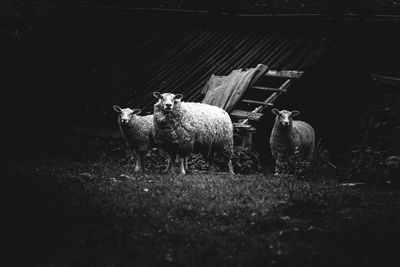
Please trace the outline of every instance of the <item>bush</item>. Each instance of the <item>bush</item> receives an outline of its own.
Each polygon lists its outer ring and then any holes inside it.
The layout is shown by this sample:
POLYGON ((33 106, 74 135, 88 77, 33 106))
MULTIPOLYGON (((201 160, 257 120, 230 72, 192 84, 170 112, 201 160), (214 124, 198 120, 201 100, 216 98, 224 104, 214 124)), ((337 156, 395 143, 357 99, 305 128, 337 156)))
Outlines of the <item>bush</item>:
POLYGON ((322 139, 319 139, 316 145, 313 158, 311 162, 302 161, 298 159, 298 150, 295 157, 293 169, 293 173, 296 178, 303 179, 307 177, 312 179, 317 178, 323 176, 332 176, 335 172, 336 168, 333 164, 329 162, 329 152, 325 148, 322 143, 322 139))
POLYGON ((360 118, 360 123, 362 131, 361 141, 354 150, 354 156, 349 169, 346 173, 346 177, 356 180, 368 182, 383 182, 388 180, 397 182, 395 178, 399 173, 400 169, 398 165, 400 154, 400 94, 397 90, 394 92, 380 92, 371 100, 370 107, 366 114, 360 118))
POLYGON ((259 154, 250 147, 235 147, 233 156, 232 161, 235 173, 246 174, 262 172, 263 171, 263 167, 260 162, 259 158, 259 154))
POLYGON ((300 152, 298 148, 296 148, 294 155, 290 157, 288 161, 284 163, 285 174, 289 175, 293 175, 295 178, 302 179, 306 178, 311 179, 317 178, 323 176, 331 176, 335 174, 336 167, 331 163, 329 161, 329 152, 325 148, 322 143, 322 139, 319 139, 316 145, 313 158, 311 162, 303 160, 300 156, 300 152))

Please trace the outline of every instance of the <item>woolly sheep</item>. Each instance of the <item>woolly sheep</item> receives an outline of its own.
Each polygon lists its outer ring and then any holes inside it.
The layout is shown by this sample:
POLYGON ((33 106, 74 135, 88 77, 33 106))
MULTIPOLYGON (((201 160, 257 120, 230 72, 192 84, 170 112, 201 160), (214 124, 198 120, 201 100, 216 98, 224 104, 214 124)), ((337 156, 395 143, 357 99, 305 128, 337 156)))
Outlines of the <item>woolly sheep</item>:
POLYGON ((276 161, 275 164, 275 172, 276 174, 288 172, 288 168, 293 162, 291 161, 295 158, 304 161, 310 161, 313 156, 315 145, 315 135, 313 127, 305 122, 291 119, 296 116, 300 115, 300 111, 292 111, 272 109, 272 113, 276 115, 274 127, 273 127, 270 138, 270 146, 272 154, 276 161))
POLYGON ((184 175, 186 173, 184 159, 191 153, 202 153, 208 160, 211 172, 214 172, 214 153, 218 153, 224 157, 230 174, 234 174, 231 160, 233 152, 233 126, 230 118, 227 112, 218 107, 202 103, 188 102, 181 102, 182 94, 163 93, 155 92, 152 94, 159 100, 154 106, 154 134, 155 142, 159 144, 169 153, 171 160, 171 171, 175 172, 175 158, 177 154, 180 158, 180 174, 184 175))
POLYGON ((140 171, 144 169, 144 157, 148 151, 150 147, 154 145, 153 133, 154 129, 153 119, 153 115, 141 116, 137 115, 142 111, 139 109, 135 109, 125 108, 123 109, 116 105, 114 105, 113 108, 119 114, 118 119, 118 124, 120 128, 121 133, 126 141, 127 146, 131 148, 136 157, 135 173, 140 171))

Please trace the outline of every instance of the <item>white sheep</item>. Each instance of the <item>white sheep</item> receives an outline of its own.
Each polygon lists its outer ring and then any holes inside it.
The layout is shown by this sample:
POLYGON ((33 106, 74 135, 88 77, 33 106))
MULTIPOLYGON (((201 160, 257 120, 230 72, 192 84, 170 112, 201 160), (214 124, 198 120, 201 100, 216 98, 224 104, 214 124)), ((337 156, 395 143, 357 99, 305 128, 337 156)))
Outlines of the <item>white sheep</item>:
POLYGON ((315 145, 315 132, 311 125, 302 121, 293 120, 292 117, 298 116, 301 112, 297 111, 292 111, 272 109, 272 113, 276 115, 274 127, 273 127, 270 138, 270 146, 272 154, 276 161, 275 164, 275 172, 276 174, 288 172, 288 167, 292 165, 294 159, 305 161, 312 161, 315 145))
POLYGON ((154 106, 154 138, 156 143, 169 153, 171 161, 171 171, 175 172, 175 159, 178 154, 180 161, 180 174, 184 175, 186 172, 184 159, 191 153, 202 153, 208 160, 211 172, 215 171, 214 160, 214 153, 218 153, 224 157, 230 174, 234 174, 231 160, 233 152, 233 125, 228 113, 219 107, 201 103, 189 102, 182 102, 181 99, 184 95, 180 94, 164 93, 154 92, 153 95, 159 100, 154 106))
POLYGON ((121 133, 126 141, 127 146, 131 148, 136 157, 135 173, 144 170, 144 157, 149 150, 154 144, 153 133, 154 130, 153 115, 139 116, 137 115, 142 111, 139 109, 135 109, 125 108, 123 109, 116 105, 112 106, 115 111, 119 113, 118 119, 118 123, 120 128, 121 133))

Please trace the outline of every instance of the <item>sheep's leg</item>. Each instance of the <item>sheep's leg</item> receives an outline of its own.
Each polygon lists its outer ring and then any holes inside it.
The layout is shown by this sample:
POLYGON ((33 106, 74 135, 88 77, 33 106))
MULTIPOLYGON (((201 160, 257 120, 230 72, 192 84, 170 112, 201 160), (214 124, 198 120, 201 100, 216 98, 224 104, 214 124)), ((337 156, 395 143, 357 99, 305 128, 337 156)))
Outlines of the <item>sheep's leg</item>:
MULTIPOLYGON (((184 158, 183 156, 184 162, 184 170, 187 172, 189 168, 188 165, 188 158, 186 155, 184 158)), ((180 162, 179 158, 178 161, 180 162)))
POLYGON ((140 154, 140 170, 143 172, 145 172, 145 167, 144 163, 145 159, 145 153, 141 153, 143 154, 140 154))
MULTIPOLYGON (((139 156, 135 149, 131 148, 131 150, 132 154, 135 159, 135 165, 134 170, 135 172, 139 172, 140 171, 140 167, 138 162, 139 158, 138 158, 139 156)), ((127 143, 126 139, 125 140, 127 143)), ((127 144, 128 146, 128 143, 127 144)))
POLYGON ((307 161, 311 162, 313 158, 314 154, 314 143, 312 143, 308 150, 306 154, 306 157, 305 157, 307 161))
POLYGON ((185 170, 187 171, 189 169, 188 164, 188 157, 186 156, 184 157, 185 165, 185 170))
POLYGON ((277 159, 275 163, 275 175, 283 174, 285 171, 285 162, 283 160, 279 159, 277 159))
POLYGON ((227 159, 228 171, 230 175, 234 175, 234 171, 232 161, 230 158, 227 159))
POLYGON ((174 154, 170 154, 170 169, 171 173, 175 173, 176 169, 175 162, 177 154, 173 153, 174 154))
MULTIPOLYGON (((187 171, 188 169, 188 157, 184 156, 186 157, 183 157, 184 163, 184 170, 187 171)), ((181 158, 178 154, 178 157, 177 155, 178 161, 180 165, 180 158, 181 158)))
POLYGON ((171 166, 171 157, 170 155, 167 161, 167 165, 165 171, 166 172, 168 172, 170 170, 171 166))
POLYGON ((136 156, 135 172, 140 172, 141 168, 141 159, 142 161, 141 156, 138 152, 136 156))
POLYGON ((209 168, 210 166, 209 171, 212 174, 216 173, 215 172, 215 156, 213 152, 210 152, 208 156, 209 168))
POLYGON ((275 163, 275 175, 278 175, 280 173, 280 169, 279 164, 280 166, 279 160, 276 160, 275 163))
POLYGON ((180 155, 179 160, 180 174, 183 175, 187 174, 186 173, 185 168, 186 157, 181 156, 180 155))
POLYGON ((135 172, 138 172, 145 171, 144 164, 145 153, 141 152, 137 152, 136 155, 136 159, 135 172))
POLYGON ((272 154, 275 160, 275 171, 274 175, 276 175, 280 174, 281 170, 280 164, 281 156, 276 150, 272 150, 272 154))

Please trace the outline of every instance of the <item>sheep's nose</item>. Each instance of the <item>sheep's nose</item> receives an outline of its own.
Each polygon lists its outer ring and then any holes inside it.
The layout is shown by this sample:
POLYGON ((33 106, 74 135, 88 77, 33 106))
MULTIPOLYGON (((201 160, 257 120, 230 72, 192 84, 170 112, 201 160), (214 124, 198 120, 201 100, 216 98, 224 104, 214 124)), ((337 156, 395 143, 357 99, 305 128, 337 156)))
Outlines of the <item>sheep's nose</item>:
POLYGON ((166 103, 166 107, 169 108, 171 108, 172 104, 170 103, 166 103))

